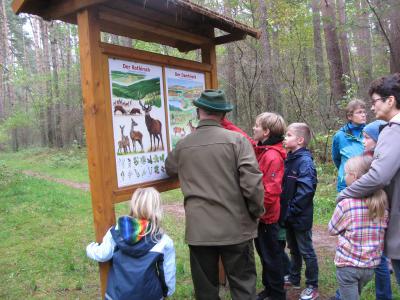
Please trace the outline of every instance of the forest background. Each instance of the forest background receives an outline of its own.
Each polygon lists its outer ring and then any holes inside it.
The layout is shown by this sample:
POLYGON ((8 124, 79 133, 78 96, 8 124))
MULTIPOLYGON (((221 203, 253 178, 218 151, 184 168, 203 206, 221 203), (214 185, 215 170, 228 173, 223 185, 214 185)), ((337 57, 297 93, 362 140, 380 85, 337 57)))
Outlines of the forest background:
MULTIPOLYGON (((342 109, 354 96, 367 100, 368 84, 376 77, 400 71, 400 0, 198 0, 193 1, 261 30, 260 41, 252 38, 218 47, 217 54, 219 83, 236 107, 229 117, 249 133, 256 115, 264 111, 277 111, 289 122, 299 121, 309 123, 314 134, 313 145, 314 154, 323 162, 329 158, 330 135, 345 121, 342 109)), ((11 9, 11 0, 0 0, 0 150, 18 150, 35 146, 62 148, 73 145, 85 146, 85 136, 83 122, 78 39, 76 26, 57 21, 47 22, 36 16, 25 15, 15 16, 11 9)), ((103 41, 143 50, 200 61, 200 51, 181 53, 173 48, 103 33, 103 41)))

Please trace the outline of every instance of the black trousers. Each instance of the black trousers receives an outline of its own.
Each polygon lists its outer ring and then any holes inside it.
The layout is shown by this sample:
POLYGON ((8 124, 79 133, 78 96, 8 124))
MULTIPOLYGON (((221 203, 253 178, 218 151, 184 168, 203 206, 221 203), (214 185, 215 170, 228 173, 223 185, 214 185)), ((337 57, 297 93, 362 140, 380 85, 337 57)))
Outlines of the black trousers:
POLYGON ((233 245, 221 246, 199 246, 189 245, 191 270, 195 293, 196 300, 214 300, 219 299, 219 288, 218 265, 219 258, 220 256, 228 279, 232 300, 254 300, 256 296, 256 276, 257 278, 254 256, 254 249, 252 243, 252 239, 243 243, 233 245))
POLYGON ((258 226, 258 236, 254 241, 258 253, 262 264, 262 280, 267 295, 274 300, 282 300, 286 299, 286 294, 284 288, 284 271, 282 246, 280 244, 278 238, 279 227, 278 223, 266 224, 260 222, 258 226))

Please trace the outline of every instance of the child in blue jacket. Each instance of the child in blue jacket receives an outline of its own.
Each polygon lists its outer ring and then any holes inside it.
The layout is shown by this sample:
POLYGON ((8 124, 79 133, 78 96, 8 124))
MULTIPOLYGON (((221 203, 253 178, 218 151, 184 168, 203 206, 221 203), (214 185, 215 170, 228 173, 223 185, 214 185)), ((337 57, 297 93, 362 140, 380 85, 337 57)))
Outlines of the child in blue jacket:
POLYGON ((305 272, 306 280, 306 287, 302 292, 300 296, 300 300, 314 300, 319 297, 318 286, 318 266, 317 257, 312 244, 313 204, 313 199, 317 185, 317 175, 312 156, 309 150, 306 148, 311 138, 310 128, 304 123, 293 123, 288 126, 285 138, 283 143, 288 152, 287 158, 285 161, 285 170, 283 182, 283 190, 281 196, 281 214, 282 218, 281 222, 285 222, 288 246, 291 256, 290 275, 285 281, 285 287, 300 288, 302 260, 305 261, 306 268, 305 272))
POLYGON ((363 143, 363 136, 362 132, 366 122, 366 106, 364 101, 358 99, 354 99, 347 104, 346 111, 346 117, 348 122, 341 128, 336 133, 333 138, 332 149, 332 159, 338 170, 337 185, 337 191, 339 192, 346 187, 344 176, 344 166, 347 160, 352 157, 357 156, 362 154, 364 150, 363 143))
POLYGON ((175 252, 173 242, 162 230, 160 226, 162 214, 160 195, 153 187, 135 190, 131 200, 131 212, 129 216, 123 216, 118 219, 117 225, 110 228, 105 235, 101 244, 91 243, 86 247, 87 256, 99 262, 112 260, 107 282, 105 300, 129 300, 133 299, 150 300, 158 300, 173 294, 175 290, 175 252))

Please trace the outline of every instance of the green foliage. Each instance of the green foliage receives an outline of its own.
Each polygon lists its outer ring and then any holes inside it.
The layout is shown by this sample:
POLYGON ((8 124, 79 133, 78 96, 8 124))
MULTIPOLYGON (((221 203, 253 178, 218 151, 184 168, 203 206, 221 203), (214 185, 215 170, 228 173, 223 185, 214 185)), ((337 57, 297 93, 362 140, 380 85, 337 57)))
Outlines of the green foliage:
POLYGON ((5 162, 0 160, 0 190, 10 185, 10 184, 18 182, 20 177, 20 172, 19 172, 8 167, 5 162))
POLYGON ((0 143, 4 143, 8 141, 10 138, 11 130, 26 127, 32 125, 32 119, 26 113, 26 112, 19 111, 15 111, 12 115, 7 118, 1 123, 0 124, 0 143))

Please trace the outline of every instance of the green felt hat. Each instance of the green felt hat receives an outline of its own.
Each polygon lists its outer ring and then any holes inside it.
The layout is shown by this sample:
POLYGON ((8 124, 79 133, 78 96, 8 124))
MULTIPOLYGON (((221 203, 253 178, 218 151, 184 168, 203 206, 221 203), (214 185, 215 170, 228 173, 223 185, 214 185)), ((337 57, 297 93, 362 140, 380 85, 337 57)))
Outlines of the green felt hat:
POLYGON ((207 110, 211 111, 224 112, 228 112, 232 110, 234 106, 226 100, 225 94, 223 90, 207 89, 202 92, 200 97, 193 101, 193 104, 197 107, 207 110))

